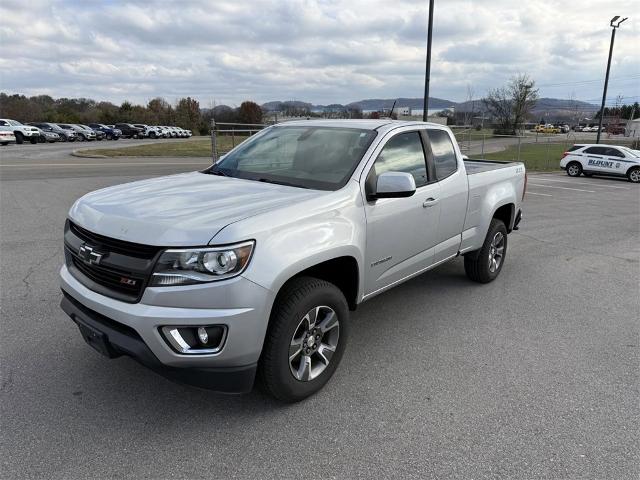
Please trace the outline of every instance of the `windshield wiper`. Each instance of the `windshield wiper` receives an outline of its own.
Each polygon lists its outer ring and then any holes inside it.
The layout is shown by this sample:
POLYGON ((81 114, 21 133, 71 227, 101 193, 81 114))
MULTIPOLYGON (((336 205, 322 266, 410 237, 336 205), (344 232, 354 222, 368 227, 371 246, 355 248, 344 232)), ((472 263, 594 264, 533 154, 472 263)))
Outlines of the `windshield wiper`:
POLYGON ((215 175, 227 177, 231 177, 232 176, 227 173, 226 173, 221 169, 214 166, 210 168, 207 173, 215 175))
POLYGON ((276 184, 281 185, 294 187, 299 188, 303 188, 307 189, 309 187, 307 187, 297 184, 281 181, 265 178, 257 178, 256 180, 260 182, 276 184))

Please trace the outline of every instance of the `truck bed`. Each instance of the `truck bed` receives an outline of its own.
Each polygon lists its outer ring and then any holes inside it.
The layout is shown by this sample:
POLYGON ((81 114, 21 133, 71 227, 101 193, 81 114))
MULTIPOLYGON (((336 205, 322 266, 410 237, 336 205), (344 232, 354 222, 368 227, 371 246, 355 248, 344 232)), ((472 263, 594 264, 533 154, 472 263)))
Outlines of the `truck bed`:
POLYGON ((518 162, 497 161, 474 159, 465 159, 464 162, 467 175, 472 175, 489 171, 497 170, 513 166, 518 162))

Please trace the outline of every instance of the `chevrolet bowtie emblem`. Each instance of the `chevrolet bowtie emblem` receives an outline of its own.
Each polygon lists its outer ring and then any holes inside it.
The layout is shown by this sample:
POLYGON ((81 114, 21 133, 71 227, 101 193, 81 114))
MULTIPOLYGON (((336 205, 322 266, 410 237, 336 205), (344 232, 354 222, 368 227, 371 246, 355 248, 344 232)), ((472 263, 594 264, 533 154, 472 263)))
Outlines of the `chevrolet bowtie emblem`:
POLYGON ((78 255, 85 263, 97 265, 101 262, 102 258, 106 256, 106 253, 101 253, 95 250, 95 247, 92 247, 84 243, 78 250, 78 255))

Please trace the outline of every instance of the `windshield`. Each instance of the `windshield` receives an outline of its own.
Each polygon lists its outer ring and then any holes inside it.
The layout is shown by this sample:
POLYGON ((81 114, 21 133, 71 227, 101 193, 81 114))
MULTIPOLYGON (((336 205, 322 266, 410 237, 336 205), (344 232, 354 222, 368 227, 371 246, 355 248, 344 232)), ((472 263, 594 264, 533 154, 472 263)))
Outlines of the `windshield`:
POLYGON ((378 132, 362 129, 307 126, 278 126, 269 129, 242 144, 209 169, 206 173, 211 173, 254 180, 322 190, 336 190, 344 186, 378 132))
POLYGON ((8 120, 8 123, 11 125, 15 126, 19 126, 23 125, 22 123, 14 120, 8 120))
POLYGON ((629 154, 635 157, 640 157, 640 155, 639 151, 635 150, 635 152, 633 149, 626 147, 619 147, 620 149, 629 154))

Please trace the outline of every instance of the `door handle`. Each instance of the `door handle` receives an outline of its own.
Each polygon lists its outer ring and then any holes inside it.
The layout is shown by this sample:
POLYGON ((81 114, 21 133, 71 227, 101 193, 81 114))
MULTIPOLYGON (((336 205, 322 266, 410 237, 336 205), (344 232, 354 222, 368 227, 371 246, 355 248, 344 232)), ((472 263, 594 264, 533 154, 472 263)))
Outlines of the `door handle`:
POLYGON ((439 200, 432 197, 430 197, 423 202, 423 208, 426 208, 434 206, 439 202, 439 200))

